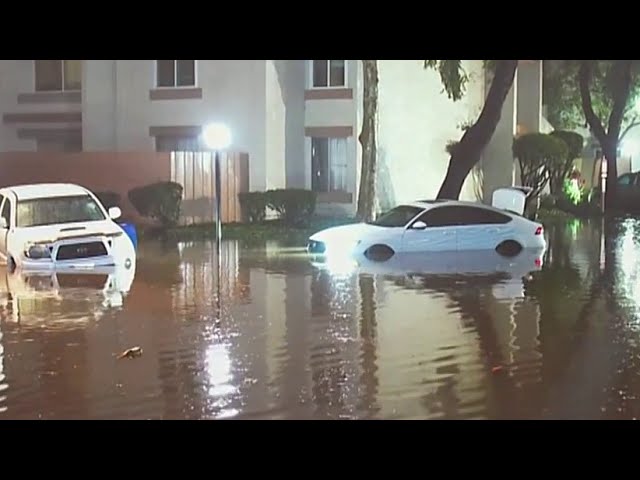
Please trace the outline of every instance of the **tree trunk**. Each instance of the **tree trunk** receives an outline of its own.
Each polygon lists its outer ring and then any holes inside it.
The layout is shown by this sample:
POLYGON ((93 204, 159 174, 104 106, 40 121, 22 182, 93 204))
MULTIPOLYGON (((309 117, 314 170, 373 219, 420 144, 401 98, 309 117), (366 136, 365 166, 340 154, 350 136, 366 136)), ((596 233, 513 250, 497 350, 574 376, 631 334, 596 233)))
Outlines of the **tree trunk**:
POLYGON ((607 208, 610 201, 615 201, 615 196, 617 185, 617 143, 618 145, 617 139, 613 141, 607 137, 605 145, 600 144, 603 148, 603 154, 606 159, 607 163, 606 196, 605 194, 605 208, 607 208))
POLYGON ((378 99, 378 75, 377 60, 362 60, 363 68, 363 125, 359 138, 362 148, 361 175, 359 188, 357 212, 356 216, 359 221, 373 221, 375 207, 376 165, 377 155, 376 134, 378 99))
POLYGON ((502 109, 506 98, 512 88, 518 63, 518 60, 497 60, 494 77, 477 122, 466 131, 451 155, 446 175, 436 198, 458 200, 464 182, 471 170, 479 161, 484 150, 493 136, 501 117, 502 109))
POLYGON ((611 90, 613 102, 606 130, 593 108, 590 89, 591 85, 594 61, 584 60, 580 63, 579 78, 579 85, 583 110, 587 123, 600 145, 607 162, 607 174, 605 208, 615 197, 617 186, 617 148, 621 134, 621 127, 631 87, 631 60, 616 60, 612 68, 612 83, 611 90))

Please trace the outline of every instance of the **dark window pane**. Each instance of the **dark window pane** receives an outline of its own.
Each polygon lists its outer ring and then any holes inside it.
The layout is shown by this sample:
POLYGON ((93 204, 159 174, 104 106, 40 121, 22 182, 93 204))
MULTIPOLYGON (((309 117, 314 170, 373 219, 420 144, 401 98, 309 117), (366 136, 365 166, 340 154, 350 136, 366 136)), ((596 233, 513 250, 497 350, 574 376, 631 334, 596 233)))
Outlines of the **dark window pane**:
POLYGON ((313 60, 313 87, 322 87, 327 86, 327 80, 328 74, 327 70, 328 64, 328 60, 313 60))
POLYGON ((382 215, 373 223, 376 225, 386 227, 404 227, 424 209, 412 206, 399 206, 382 215))
POLYGON ((157 60, 157 86, 162 87, 168 87, 175 86, 175 73, 174 69, 175 65, 175 60, 157 60))
POLYGON ((330 60, 330 86, 337 87, 345 86, 345 60, 330 60))
POLYGON ((470 207, 465 206, 461 207, 455 207, 455 214, 460 225, 473 225, 496 224, 501 224, 509 222, 510 218, 497 212, 482 208, 470 207))
POLYGON ((156 137, 156 151, 161 152, 186 151, 200 151, 201 147, 199 139, 197 136, 173 136, 167 135, 165 136, 160 136, 156 137))
POLYGON ((428 227, 439 227, 457 225, 459 224, 459 217, 456 213, 456 207, 438 207, 430 210, 420 217, 420 220, 427 224, 428 227))
POLYGON ((420 220, 424 221, 429 227, 474 225, 497 224, 501 224, 508 223, 511 219, 510 217, 488 209, 466 206, 452 206, 450 207, 438 207, 430 210, 423 215, 420 220))
POLYGON ((35 85, 36 91, 62 91, 62 60, 35 60, 35 85))
POLYGON ((177 86, 195 86, 195 60, 177 60, 177 86))
POLYGON ((318 192, 329 192, 329 151, 328 138, 312 138, 312 190, 318 192))
POLYGON ((82 60, 64 60, 64 90, 81 90, 82 68, 82 60))
POLYGON ((1 215, 6 221, 6 223, 9 227, 10 223, 10 201, 7 199, 3 206, 1 215))
POLYGON ((81 136, 73 135, 71 136, 62 136, 58 138, 38 139, 37 142, 37 151, 42 152, 82 152, 82 140, 81 136))

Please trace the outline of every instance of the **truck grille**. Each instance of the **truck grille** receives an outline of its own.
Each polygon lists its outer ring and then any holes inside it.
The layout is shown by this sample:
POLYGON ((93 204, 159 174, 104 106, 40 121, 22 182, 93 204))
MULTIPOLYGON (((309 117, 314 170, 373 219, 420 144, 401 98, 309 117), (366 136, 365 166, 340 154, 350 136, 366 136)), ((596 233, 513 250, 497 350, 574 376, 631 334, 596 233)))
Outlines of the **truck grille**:
POLYGON ((107 251, 103 242, 97 241, 96 242, 78 243, 79 244, 64 245, 60 246, 57 253, 56 260, 67 260, 89 258, 103 256, 107 255, 107 251))

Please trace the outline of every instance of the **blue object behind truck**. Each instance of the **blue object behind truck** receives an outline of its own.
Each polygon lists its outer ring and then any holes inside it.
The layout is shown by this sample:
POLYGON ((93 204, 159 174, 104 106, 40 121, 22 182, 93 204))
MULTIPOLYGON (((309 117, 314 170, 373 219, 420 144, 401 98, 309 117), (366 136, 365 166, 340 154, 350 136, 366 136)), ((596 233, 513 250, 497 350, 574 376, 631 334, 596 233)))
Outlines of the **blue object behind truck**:
POLYGON ((135 249, 137 250, 138 240, 136 226, 130 223, 120 223, 121 227, 131 240, 135 249))

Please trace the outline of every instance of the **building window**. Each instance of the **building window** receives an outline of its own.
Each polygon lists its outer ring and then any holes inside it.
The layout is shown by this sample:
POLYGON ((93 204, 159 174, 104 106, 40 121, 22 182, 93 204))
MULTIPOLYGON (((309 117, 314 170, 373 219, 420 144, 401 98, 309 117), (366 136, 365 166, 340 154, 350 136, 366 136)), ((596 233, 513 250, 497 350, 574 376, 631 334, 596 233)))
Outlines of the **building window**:
POLYGON ((156 137, 156 152, 163 152, 186 151, 202 151, 202 146, 199 136, 195 135, 192 136, 188 135, 160 135, 156 137))
POLYGON ((82 69, 82 60, 35 60, 35 90, 38 92, 63 91, 76 91, 81 89, 82 69))
POLYGON ((346 87, 346 60, 312 60, 312 87, 346 87))
POLYGON ((316 192, 335 192, 333 191, 347 192, 347 138, 312 138, 312 190, 316 192))
POLYGON ((37 139, 37 152, 64 152, 68 153, 75 152, 82 152, 82 137, 79 135, 70 135, 70 136, 55 138, 43 138, 37 139))
POLYGON ((196 84, 196 69, 195 60, 156 60, 156 71, 157 87, 194 87, 196 84))

